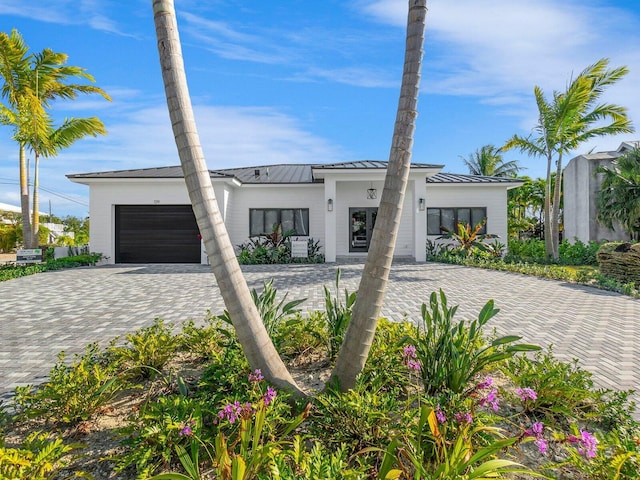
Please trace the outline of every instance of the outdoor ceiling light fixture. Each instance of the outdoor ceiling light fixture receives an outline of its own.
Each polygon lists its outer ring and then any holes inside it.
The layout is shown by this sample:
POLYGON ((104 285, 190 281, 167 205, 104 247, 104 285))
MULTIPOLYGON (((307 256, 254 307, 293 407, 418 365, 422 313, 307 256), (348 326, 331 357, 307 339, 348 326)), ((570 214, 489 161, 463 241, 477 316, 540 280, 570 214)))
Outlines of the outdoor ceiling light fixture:
POLYGON ((420 212, 425 210, 425 205, 426 203, 424 198, 420 198, 418 204, 420 212))
POLYGON ((333 198, 332 200, 331 198, 327 200, 327 211, 331 212, 332 210, 333 212, 333 198))

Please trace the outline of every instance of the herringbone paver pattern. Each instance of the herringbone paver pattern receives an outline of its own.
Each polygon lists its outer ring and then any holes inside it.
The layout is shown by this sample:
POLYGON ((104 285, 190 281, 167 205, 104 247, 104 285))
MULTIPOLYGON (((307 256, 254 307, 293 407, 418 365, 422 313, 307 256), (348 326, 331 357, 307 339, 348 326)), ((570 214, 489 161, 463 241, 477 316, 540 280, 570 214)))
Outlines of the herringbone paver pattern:
MULTIPOLYGON (((197 265, 119 265, 65 270, 34 275, 0 283, 0 323, 2 330, 0 341, 0 395, 6 399, 16 386, 42 382, 62 349, 69 354, 80 353, 86 344, 96 342, 106 345, 112 338, 151 324, 156 316, 179 324, 186 319, 203 320, 208 309, 215 313, 223 312, 223 303, 209 267, 197 265)), ((579 359, 582 366, 593 372, 598 386, 609 388, 636 389, 640 383, 640 300, 591 288, 515 274, 439 264, 398 263, 392 270, 383 315, 394 320, 419 318, 421 304, 427 301, 431 292, 440 288, 445 291, 451 305, 460 304, 458 318, 473 318, 488 299, 493 299, 501 312, 487 326, 501 334, 519 334, 525 341, 545 346, 553 343, 555 356, 564 360, 579 359)), ((282 293, 289 291, 289 299, 309 298, 303 305, 309 310, 323 308, 323 285, 333 287, 337 265, 292 265, 288 266, 243 266, 249 287, 260 289, 263 281, 273 278, 275 287, 282 293)), ((341 264, 341 289, 357 290, 363 264, 341 264)))

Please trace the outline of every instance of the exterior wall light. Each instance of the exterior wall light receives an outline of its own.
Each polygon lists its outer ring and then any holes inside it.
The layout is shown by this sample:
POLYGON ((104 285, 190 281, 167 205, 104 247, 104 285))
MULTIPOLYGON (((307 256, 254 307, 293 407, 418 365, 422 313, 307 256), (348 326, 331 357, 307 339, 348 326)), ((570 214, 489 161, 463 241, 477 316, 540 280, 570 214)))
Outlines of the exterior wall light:
POLYGON ((420 211, 424 211, 425 209, 426 202, 424 198, 420 198, 418 203, 419 209, 420 211))
POLYGON ((331 212, 332 210, 333 212, 333 199, 328 199, 327 202, 327 211, 331 212))

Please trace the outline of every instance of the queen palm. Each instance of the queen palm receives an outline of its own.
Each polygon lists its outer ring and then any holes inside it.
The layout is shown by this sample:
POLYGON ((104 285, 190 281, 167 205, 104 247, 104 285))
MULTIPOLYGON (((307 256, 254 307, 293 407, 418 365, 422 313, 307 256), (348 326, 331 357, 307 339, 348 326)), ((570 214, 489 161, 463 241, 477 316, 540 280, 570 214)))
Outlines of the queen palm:
POLYGON ((476 175, 500 177, 508 177, 512 178, 517 176, 520 169, 518 162, 514 160, 510 161, 505 161, 502 155, 501 150, 493 145, 484 145, 466 158, 461 157, 465 164, 468 168, 471 175, 476 175))
POLYGON ((503 149, 516 148, 532 156, 546 158, 547 162, 544 216, 545 248, 547 257, 557 259, 559 255, 559 219, 564 155, 579 148, 586 141, 600 136, 634 132, 633 127, 627 116, 626 108, 613 104, 597 103, 607 87, 616 83, 628 73, 628 68, 624 66, 608 70, 608 59, 601 59, 581 72, 568 86, 565 92, 554 92, 552 100, 547 100, 541 88, 536 86, 534 92, 539 114, 534 136, 524 137, 517 135, 508 140, 503 149), (556 180, 552 190, 552 178, 554 161, 556 180))
MULTIPOLYGON (((85 129, 85 135, 104 133, 104 125, 91 133, 92 126, 96 126, 96 119, 75 119, 71 125, 63 125, 57 135, 52 136, 54 131, 48 112, 51 107, 51 102, 56 99, 75 99, 78 93, 97 93, 110 101, 109 97, 101 88, 88 84, 67 83, 69 79, 78 78, 92 83, 95 79, 80 67, 66 65, 67 55, 47 48, 36 54, 31 53, 18 31, 14 29, 10 35, 0 31, 0 76, 3 82, 1 93, 7 104, 0 104, 0 122, 13 127, 15 139, 19 146, 19 162, 23 236, 25 243, 32 247, 37 247, 37 232, 32 232, 33 228, 29 216, 30 208, 25 147, 29 146, 36 156, 36 165, 34 169, 34 178, 38 176, 38 163, 42 148, 47 151, 44 156, 49 156, 71 144, 61 140, 61 135, 76 139, 81 129, 85 129), (60 141, 59 147, 52 150, 51 140, 60 141)), ((37 184, 34 180, 34 196, 33 215, 36 229, 38 223, 37 184)))
POLYGON ((610 167, 604 166, 599 167, 597 171, 604 176, 597 199, 598 206, 597 220, 610 229, 614 229, 617 223, 623 227, 633 240, 640 241, 640 149, 636 148, 618 158, 610 167))

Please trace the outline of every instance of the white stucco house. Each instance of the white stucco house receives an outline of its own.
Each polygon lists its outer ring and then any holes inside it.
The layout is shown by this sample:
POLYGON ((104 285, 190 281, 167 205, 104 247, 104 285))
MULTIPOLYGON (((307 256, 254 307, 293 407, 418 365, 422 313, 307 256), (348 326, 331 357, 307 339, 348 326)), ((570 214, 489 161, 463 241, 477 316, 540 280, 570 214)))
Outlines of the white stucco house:
MULTIPOLYGON (((332 164, 287 164, 215 170, 210 171, 216 197, 232 242, 237 246, 252 236, 271 232, 274 224, 281 223, 284 231, 294 228, 298 238, 319 240, 328 263, 342 259, 366 256, 381 194, 387 165, 385 161, 355 161, 332 164)), ((67 175, 71 181, 90 186, 91 251, 106 254, 109 263, 206 263, 181 168, 164 167, 67 175)), ((522 182, 512 179, 441 173, 442 165, 412 163, 395 252, 396 256, 424 262, 426 256, 426 241, 440 236, 440 227, 454 228, 458 221, 474 224, 486 218, 486 231, 500 236, 506 244, 507 232, 507 190, 519 186, 522 182)))
POLYGON ((640 141, 629 141, 621 143, 617 150, 578 155, 569 161, 563 173, 563 213, 564 237, 571 242, 579 240, 585 243, 592 241, 629 241, 629 236, 621 226, 613 230, 607 228, 596 221, 597 209, 597 194, 601 187, 603 175, 596 172, 599 166, 611 167, 617 158, 635 148, 640 148, 640 141))

